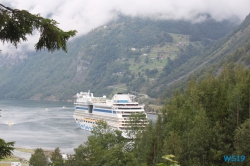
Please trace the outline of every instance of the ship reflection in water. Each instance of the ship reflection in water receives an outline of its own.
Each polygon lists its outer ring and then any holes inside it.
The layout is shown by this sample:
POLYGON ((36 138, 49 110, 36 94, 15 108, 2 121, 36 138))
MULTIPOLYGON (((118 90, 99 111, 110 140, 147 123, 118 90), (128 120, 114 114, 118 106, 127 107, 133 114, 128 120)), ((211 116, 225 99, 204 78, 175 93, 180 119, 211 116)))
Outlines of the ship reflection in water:
MULTIPOLYGON (((8 142, 15 141, 15 146, 17 147, 32 148, 30 149, 39 148, 53 150, 57 147, 61 148, 62 153, 74 153, 74 148, 76 148, 81 144, 85 142, 91 133, 88 131, 83 130, 79 128, 72 116, 74 112, 74 104, 65 102, 34 101, 24 100, 0 100, 1 115, 0 120, 0 137, 8 142), (13 125, 5 125, 9 123, 10 121, 13 125), (50 111, 43 111, 47 108, 50 111)), ((149 119, 155 118, 155 116, 149 115, 148 116, 149 119)))

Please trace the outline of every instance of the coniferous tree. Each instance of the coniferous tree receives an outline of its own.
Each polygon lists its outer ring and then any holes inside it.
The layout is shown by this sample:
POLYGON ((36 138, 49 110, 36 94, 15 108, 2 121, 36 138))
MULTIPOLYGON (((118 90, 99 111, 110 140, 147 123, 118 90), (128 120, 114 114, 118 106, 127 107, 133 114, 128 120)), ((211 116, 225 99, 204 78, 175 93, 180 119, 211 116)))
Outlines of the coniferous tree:
POLYGON ((160 162, 162 157, 162 150, 164 134, 165 134, 164 129, 163 119, 161 115, 158 115, 158 117, 156 123, 153 123, 151 120, 149 123, 146 127, 142 132, 138 133, 136 138, 134 141, 134 147, 132 152, 134 153, 137 159, 137 162, 140 163, 148 165, 153 165, 153 166, 160 162))
POLYGON ((235 130, 234 142, 235 150, 236 154, 240 156, 244 156, 246 157, 244 162, 238 164, 244 165, 248 165, 250 164, 250 160, 248 156, 250 155, 250 146, 249 142, 250 138, 250 120, 248 119, 235 130))
POLYGON ((134 145, 133 152, 137 160, 137 162, 145 165, 149 165, 152 164, 153 159, 152 158, 152 152, 151 154, 152 148, 152 141, 153 125, 152 121, 149 121, 149 123, 143 132, 139 133, 134 141, 135 142, 134 145))
POLYGON ((67 166, 76 166, 75 161, 75 159, 74 155, 67 155, 67 160, 66 160, 64 165, 67 166))
POLYGON ((207 74, 206 78, 200 81, 190 80, 184 94, 177 92, 174 95, 164 106, 163 113, 167 114, 165 126, 166 134, 164 141, 163 154, 174 154, 181 165, 191 165, 195 163, 201 165, 208 165, 212 164, 219 165, 226 165, 223 159, 223 155, 233 154, 235 150, 234 145, 234 141, 235 129, 248 118, 250 105, 249 87, 250 71, 239 65, 228 64, 224 66, 221 74, 217 77, 207 74))
POLYGON ((53 164, 53 166, 62 166, 63 164, 63 160, 62 156, 60 152, 60 149, 57 147, 54 151, 51 156, 51 160, 53 164))
POLYGON ((1 4, 0 5, 0 40, 3 42, 10 42, 15 46, 22 41, 27 41, 27 35, 31 35, 35 29, 40 32, 40 36, 39 40, 35 45, 35 50, 47 49, 52 52, 61 48, 65 52, 67 51, 66 44, 68 39, 76 34, 76 30, 70 30, 72 31, 65 32, 57 27, 57 23, 55 20, 43 18, 38 14, 36 15, 32 14, 25 10, 12 9, 1 4))
POLYGON ((16 142, 4 142, 6 141, 0 138, 0 160, 4 158, 12 155, 12 151, 14 150, 14 143, 16 142))
POLYGON ((91 132, 93 132, 92 133, 91 137, 90 135, 87 142, 75 149, 74 162, 75 166, 87 166, 92 165, 101 166, 105 165, 106 166, 111 166, 115 165, 119 166, 123 166, 138 165, 132 153, 130 153, 130 147, 127 148, 127 141, 122 135, 121 131, 115 130, 110 127, 105 121, 98 121, 91 132))
POLYGON ((49 164, 48 158, 46 156, 41 148, 37 148, 34 153, 35 154, 32 154, 30 159, 29 161, 30 165, 35 166, 48 166, 49 164))

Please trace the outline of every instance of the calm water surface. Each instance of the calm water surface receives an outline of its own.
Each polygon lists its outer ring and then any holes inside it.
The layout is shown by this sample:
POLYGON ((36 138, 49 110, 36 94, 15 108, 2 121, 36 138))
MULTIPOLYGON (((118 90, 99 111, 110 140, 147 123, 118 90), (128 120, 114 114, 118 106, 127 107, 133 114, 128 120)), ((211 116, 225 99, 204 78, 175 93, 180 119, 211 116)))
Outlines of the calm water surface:
POLYGON ((82 130, 77 126, 72 116, 74 111, 73 103, 61 102, 38 101, 20 100, 0 100, 1 117, 0 118, 0 138, 2 138, 9 142, 10 141, 16 141, 15 146, 18 147, 33 148, 54 149, 57 147, 60 147, 61 151, 65 153, 73 153, 73 149, 77 147, 81 144, 87 140, 87 138, 90 134, 89 132, 82 130), (14 125, 9 126, 7 121, 11 121, 14 125))
MULTIPOLYGON (((90 132, 82 130, 77 126, 73 118, 74 108, 73 103, 63 102, 37 101, 23 100, 0 100, 1 117, 0 118, 0 138, 3 138, 6 142, 12 141, 16 141, 15 146, 18 147, 29 148, 33 149, 38 148, 53 150, 57 147, 59 147, 63 153, 73 153, 75 148, 81 144, 85 142, 90 134, 90 132), (7 121, 11 121, 14 125, 9 126, 7 121)), ((149 118, 154 120, 157 117, 153 115, 148 115, 149 118)))

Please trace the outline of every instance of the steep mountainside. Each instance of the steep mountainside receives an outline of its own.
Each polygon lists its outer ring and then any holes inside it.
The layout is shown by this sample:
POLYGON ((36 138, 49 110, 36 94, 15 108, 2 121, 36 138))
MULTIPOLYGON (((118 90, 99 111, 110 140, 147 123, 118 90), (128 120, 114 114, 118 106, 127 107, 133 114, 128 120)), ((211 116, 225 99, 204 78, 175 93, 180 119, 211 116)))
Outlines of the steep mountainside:
MULTIPOLYGON (((36 99, 61 100, 71 99, 76 92, 89 90, 93 91, 95 95, 109 95, 118 91, 143 93, 155 97, 157 97, 163 93, 166 84, 189 72, 196 66, 205 62, 213 51, 227 41, 230 35, 236 34, 239 30, 236 30, 212 47, 208 47, 221 37, 226 35, 236 25, 228 21, 216 22, 211 19, 202 23, 194 24, 184 21, 173 21, 153 20, 123 17, 107 25, 94 29, 86 35, 78 38, 68 44, 68 54, 59 51, 54 53, 40 52, 35 54, 17 65, 9 67, 5 66, 0 68, 0 98, 7 98, 36 99), (207 48, 201 56, 200 52, 206 46, 207 48), (186 62, 191 64, 192 61, 198 62, 188 66, 186 62), (198 60, 194 60, 195 57, 201 58, 198 60), (183 70, 187 72, 182 73, 183 70)), ((220 54, 210 56, 213 59, 220 56, 220 54)), ((225 51, 222 48, 221 52, 225 51)))
MULTIPOLYGON (((179 66, 171 68, 171 72, 168 73, 166 72, 168 68, 166 67, 163 73, 165 77, 159 77, 157 81, 162 83, 158 85, 158 89, 163 89, 168 91, 162 96, 165 98, 173 93, 173 89, 180 88, 184 87, 186 84, 186 80, 192 75, 197 78, 201 79, 205 77, 206 73, 208 72, 212 74, 217 75, 220 70, 224 64, 233 62, 234 63, 240 63, 248 67, 249 67, 250 63, 250 15, 248 15, 241 25, 240 25, 227 35, 218 41, 213 43, 210 47, 208 47, 201 52, 196 56, 179 66)), ((172 62, 174 65, 175 61, 172 62)), ((157 93, 157 91, 154 92, 157 93)))

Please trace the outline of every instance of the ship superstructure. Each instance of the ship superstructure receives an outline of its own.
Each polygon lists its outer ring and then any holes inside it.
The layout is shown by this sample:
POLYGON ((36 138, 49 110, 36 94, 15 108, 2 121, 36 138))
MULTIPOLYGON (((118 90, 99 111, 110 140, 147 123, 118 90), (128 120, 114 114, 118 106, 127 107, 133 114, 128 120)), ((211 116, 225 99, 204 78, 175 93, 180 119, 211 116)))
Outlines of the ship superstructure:
POLYGON ((112 128, 117 129, 123 131, 123 135, 125 135, 125 131, 127 131, 127 128, 130 127, 128 122, 131 114, 139 114, 145 115, 145 119, 140 121, 141 122, 136 124, 139 125, 143 128, 147 122, 147 116, 144 109, 144 105, 140 105, 138 102, 134 101, 135 96, 130 94, 120 94, 122 93, 115 94, 111 100, 106 100, 106 96, 100 97, 94 97, 93 93, 87 92, 81 92, 76 94, 75 111, 73 116, 76 122, 82 129, 92 131, 93 127, 98 120, 103 120, 107 122, 112 128))

